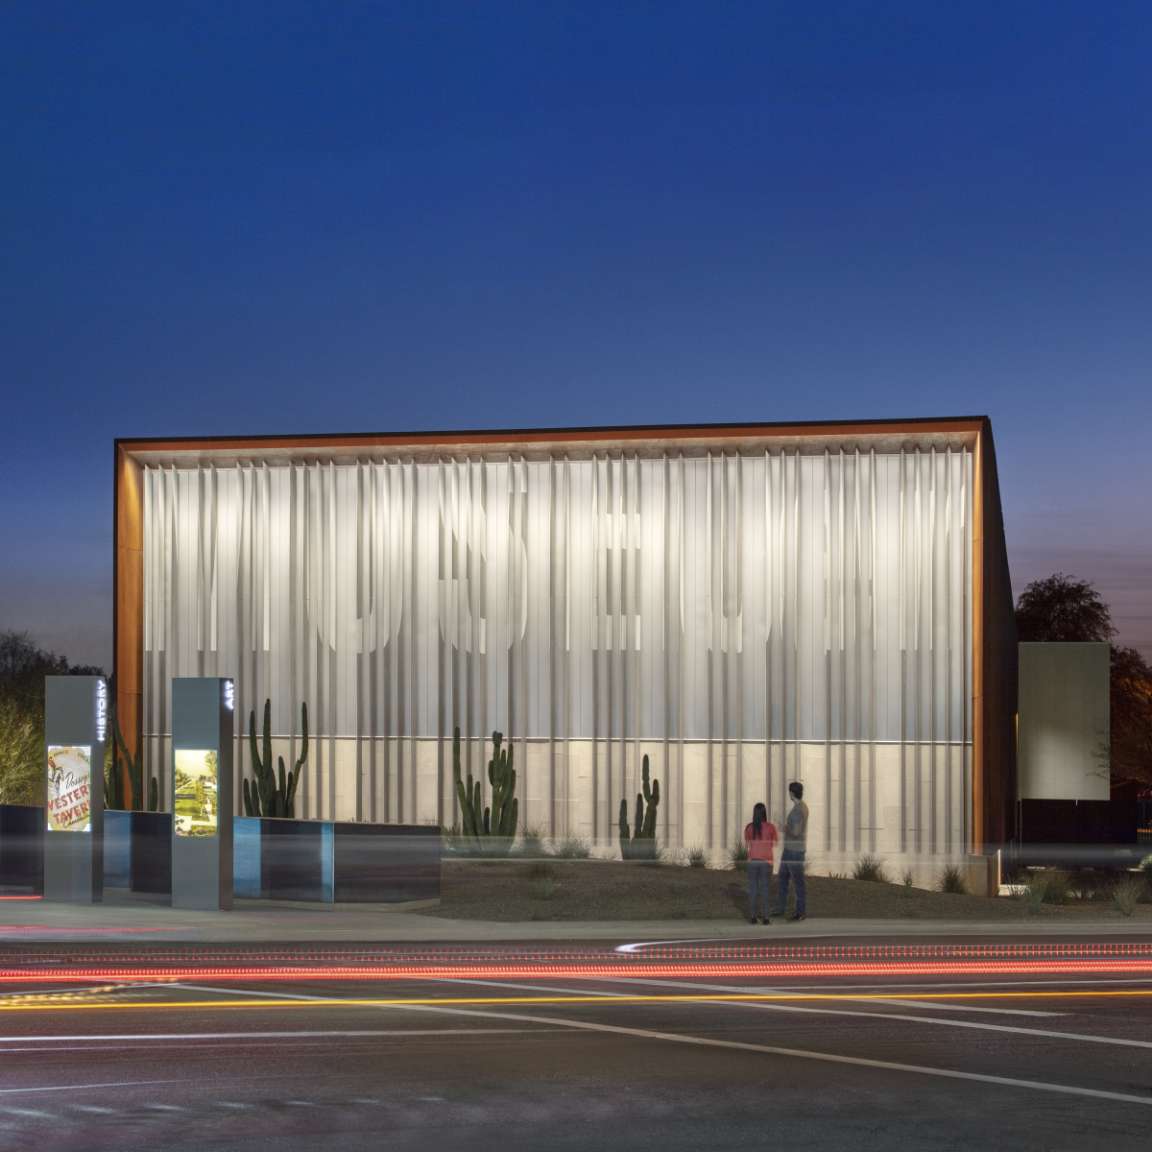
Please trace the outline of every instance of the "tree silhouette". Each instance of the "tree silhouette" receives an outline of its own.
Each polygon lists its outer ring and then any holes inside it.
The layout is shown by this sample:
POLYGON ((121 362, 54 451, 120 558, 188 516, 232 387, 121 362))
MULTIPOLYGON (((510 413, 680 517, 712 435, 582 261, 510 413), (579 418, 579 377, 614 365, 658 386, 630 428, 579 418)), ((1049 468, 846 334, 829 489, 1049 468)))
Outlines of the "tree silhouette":
POLYGON ((1049 577, 1032 582, 1024 590, 1017 601, 1016 620, 1019 641, 1058 642, 1110 642, 1115 633, 1109 608, 1092 584, 1060 572, 1049 577))
POLYGON ((71 665, 65 658, 39 648, 26 633, 14 631, 0 632, 0 803, 21 804, 43 804, 44 706, 44 680, 45 676, 71 674, 102 675, 102 669, 71 665))

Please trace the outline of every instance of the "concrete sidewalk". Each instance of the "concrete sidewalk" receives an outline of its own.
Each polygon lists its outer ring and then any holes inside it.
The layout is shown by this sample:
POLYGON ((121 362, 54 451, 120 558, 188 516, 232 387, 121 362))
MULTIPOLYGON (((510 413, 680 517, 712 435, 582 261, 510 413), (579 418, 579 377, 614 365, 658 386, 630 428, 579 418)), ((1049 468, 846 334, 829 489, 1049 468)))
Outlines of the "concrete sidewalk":
POLYGON ((1045 917, 989 922, 812 918, 800 923, 775 922, 769 926, 750 926, 742 920, 496 922, 448 919, 419 913, 418 906, 307 904, 241 900, 231 912, 191 912, 112 893, 103 905, 86 906, 30 901, 0 901, 0 946, 33 942, 65 944, 106 942, 231 944, 288 943, 466 943, 584 941, 636 942, 690 940, 753 940, 767 942, 821 938, 996 937, 1150 937, 1152 928, 1146 920, 1052 921, 1045 917))

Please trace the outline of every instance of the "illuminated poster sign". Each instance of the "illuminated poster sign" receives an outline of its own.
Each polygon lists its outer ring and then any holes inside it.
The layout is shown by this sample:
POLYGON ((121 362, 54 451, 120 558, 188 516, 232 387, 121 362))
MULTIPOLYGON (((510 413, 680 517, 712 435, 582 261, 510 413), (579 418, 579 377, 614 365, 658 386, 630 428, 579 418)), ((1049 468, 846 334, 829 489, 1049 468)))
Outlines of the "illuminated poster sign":
POLYGON ((218 752, 213 749, 196 750, 176 749, 175 753, 174 826, 176 836, 216 836, 218 822, 218 752))
POLYGON ((90 802, 91 772, 91 745, 49 745, 46 806, 47 830, 54 831, 89 832, 91 825, 90 802))
POLYGON ((98 742, 102 744, 106 741, 108 712, 108 705, 107 684, 102 678, 96 681, 96 737, 98 742))

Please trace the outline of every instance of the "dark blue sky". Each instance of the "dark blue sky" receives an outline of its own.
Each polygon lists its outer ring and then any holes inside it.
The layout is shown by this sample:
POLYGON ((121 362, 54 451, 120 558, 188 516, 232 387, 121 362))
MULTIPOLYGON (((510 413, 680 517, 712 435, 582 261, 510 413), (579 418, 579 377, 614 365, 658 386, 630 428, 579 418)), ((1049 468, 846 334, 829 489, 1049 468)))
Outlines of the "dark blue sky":
POLYGON ((1015 586, 1059 567, 1098 581, 1128 641, 1152 655, 1152 507, 1148 436, 1152 415, 1152 6, 1145 4, 704 4, 46 3, 27 1, 0 8, 0 353, 6 434, 0 461, 0 627, 19 626, 78 659, 110 662, 111 472, 113 436, 989 413, 997 435, 1015 586))

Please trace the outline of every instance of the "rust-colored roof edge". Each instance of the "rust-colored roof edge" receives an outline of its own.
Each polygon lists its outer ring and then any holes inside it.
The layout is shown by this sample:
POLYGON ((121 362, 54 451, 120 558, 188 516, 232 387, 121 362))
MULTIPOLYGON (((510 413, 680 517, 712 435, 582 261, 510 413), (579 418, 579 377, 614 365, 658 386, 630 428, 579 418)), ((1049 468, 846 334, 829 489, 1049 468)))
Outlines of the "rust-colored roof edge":
POLYGON ((505 429, 414 431, 391 433, 326 433, 176 437, 128 437, 115 439, 116 450, 132 453, 231 450, 354 448, 362 447, 477 446, 487 443, 556 443, 571 442, 715 439, 750 437, 791 437, 911 435, 930 433, 979 433, 991 426, 987 416, 894 419, 840 420, 764 423, 635 425, 505 429))

